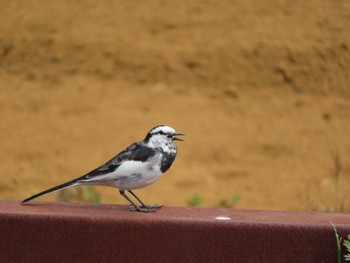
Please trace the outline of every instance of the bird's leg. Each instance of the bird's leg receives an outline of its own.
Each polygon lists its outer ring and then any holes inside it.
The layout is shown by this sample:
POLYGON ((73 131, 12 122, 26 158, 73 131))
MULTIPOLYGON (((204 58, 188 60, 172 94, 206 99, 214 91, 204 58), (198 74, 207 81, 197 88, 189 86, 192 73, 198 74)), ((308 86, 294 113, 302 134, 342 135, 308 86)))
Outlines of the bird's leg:
POLYGON ((156 210, 149 207, 147 207, 141 206, 143 207, 138 206, 126 195, 124 190, 121 190, 119 191, 122 196, 129 201, 134 208, 135 209, 131 209, 129 208, 130 210, 142 212, 155 212, 156 210))
POLYGON ((140 207, 144 208, 155 209, 159 209, 163 207, 162 205, 148 205, 144 204, 138 196, 130 190, 126 190, 130 193, 139 201, 142 206, 140 207))

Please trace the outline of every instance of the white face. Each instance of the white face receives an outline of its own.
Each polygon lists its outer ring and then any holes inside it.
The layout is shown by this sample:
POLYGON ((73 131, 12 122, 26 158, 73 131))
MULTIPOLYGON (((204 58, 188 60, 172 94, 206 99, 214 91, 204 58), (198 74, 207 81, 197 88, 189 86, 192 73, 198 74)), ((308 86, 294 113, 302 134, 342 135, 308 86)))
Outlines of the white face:
POLYGON ((172 128, 168 126, 160 125, 161 126, 157 126, 150 130, 150 131, 147 135, 146 139, 151 147, 160 147, 165 148, 170 147, 175 149, 175 144, 174 146, 173 141, 178 140, 182 140, 174 136, 179 135, 184 135, 178 133, 172 128))

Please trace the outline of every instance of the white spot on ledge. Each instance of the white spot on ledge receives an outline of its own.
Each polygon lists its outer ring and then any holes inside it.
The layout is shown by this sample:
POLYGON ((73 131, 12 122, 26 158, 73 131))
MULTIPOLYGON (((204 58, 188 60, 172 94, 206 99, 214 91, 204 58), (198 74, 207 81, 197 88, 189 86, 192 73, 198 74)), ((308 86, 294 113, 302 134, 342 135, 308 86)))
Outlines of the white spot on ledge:
POLYGON ((220 220, 229 220, 232 218, 225 216, 216 216, 215 219, 220 220))

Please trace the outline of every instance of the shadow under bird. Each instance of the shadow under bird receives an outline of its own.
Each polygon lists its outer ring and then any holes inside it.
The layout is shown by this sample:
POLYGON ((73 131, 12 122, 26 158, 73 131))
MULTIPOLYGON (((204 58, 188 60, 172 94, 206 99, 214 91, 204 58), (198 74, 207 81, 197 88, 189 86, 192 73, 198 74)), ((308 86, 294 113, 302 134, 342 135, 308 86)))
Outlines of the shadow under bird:
POLYGON ((41 196, 55 191, 74 186, 87 185, 111 186, 119 189, 119 193, 130 202, 131 206, 129 208, 134 211, 145 212, 154 212, 163 206, 153 205, 147 205, 141 201, 132 190, 143 188, 153 183, 159 179, 161 175, 169 169, 175 159, 177 152, 177 148, 173 141, 184 141, 177 137, 185 134, 178 133, 171 127, 163 125, 159 125, 151 129, 147 134, 144 140, 132 144, 103 165, 80 177, 49 189, 34 195, 22 201, 22 204, 26 203, 31 200, 41 196), (129 192, 141 205, 135 204, 125 192, 129 192))

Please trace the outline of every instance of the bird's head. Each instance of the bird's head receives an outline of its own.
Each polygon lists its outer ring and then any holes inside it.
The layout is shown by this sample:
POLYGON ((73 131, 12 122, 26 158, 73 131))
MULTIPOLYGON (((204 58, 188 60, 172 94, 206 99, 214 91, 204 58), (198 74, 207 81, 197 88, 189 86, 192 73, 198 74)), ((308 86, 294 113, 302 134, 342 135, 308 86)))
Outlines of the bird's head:
POLYGON ((156 126, 149 131, 145 139, 145 141, 150 142, 158 142, 162 141, 167 142, 179 141, 183 141, 182 139, 175 137, 177 136, 181 136, 185 134, 179 133, 178 133, 172 128, 168 126, 163 125, 159 125, 157 126, 156 126))

